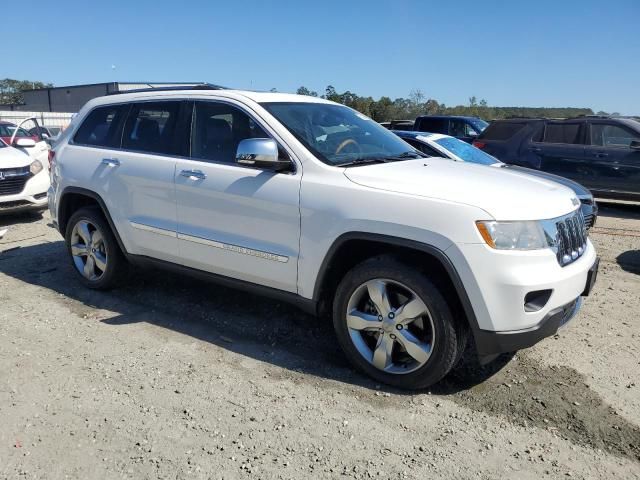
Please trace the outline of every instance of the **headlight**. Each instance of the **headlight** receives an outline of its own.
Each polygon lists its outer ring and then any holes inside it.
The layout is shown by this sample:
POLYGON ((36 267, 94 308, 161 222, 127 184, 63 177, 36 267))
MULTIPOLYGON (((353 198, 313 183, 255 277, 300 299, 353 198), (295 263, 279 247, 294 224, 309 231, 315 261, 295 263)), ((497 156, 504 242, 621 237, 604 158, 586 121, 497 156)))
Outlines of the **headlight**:
POLYGON ((35 160, 31 163, 30 168, 30 172, 34 175, 35 175, 42 171, 43 169, 42 163, 37 160, 35 160))
POLYGON ((508 222, 486 221, 477 221, 476 225, 482 237, 491 248, 503 250, 532 250, 548 248, 553 244, 553 240, 546 235, 542 223, 537 221, 522 221, 508 222))

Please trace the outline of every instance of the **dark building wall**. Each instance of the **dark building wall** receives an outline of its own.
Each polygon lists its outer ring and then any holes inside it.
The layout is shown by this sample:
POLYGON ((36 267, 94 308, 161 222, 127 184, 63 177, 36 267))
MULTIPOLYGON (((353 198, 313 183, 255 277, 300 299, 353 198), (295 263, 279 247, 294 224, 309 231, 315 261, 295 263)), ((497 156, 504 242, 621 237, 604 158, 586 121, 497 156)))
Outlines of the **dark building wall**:
POLYGON ((117 85, 113 83, 104 83, 100 84, 56 88, 28 91, 24 92, 24 98, 25 104, 19 108, 23 111, 34 111, 69 112, 73 113, 78 112, 85 103, 90 100, 97 97, 102 96, 117 89, 117 85))

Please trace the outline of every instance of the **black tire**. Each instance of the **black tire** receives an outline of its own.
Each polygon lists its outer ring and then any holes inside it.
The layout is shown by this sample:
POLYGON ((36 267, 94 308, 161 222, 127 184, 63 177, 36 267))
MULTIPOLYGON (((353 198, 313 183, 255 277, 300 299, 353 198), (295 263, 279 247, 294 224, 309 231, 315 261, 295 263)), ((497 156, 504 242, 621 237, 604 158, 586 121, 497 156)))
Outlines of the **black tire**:
POLYGON ((75 212, 70 218, 67 224, 65 235, 65 242, 71 263, 81 282, 85 286, 92 289, 101 290, 107 290, 116 287, 124 275, 127 266, 126 261, 120 249, 116 239, 112 231, 101 210, 96 207, 84 207, 75 212), (74 228, 81 221, 89 222, 93 227, 101 233, 106 257, 106 268, 98 278, 90 279, 84 276, 76 265, 71 249, 72 243, 72 236, 74 228))
POLYGON ((379 382, 405 389, 421 389, 435 384, 448 374, 459 359, 467 340, 466 327, 455 319, 442 291, 423 273, 391 256, 380 256, 368 260, 358 265, 348 272, 338 285, 333 303, 333 322, 338 341, 347 358, 360 370, 379 382), (409 287, 422 300, 429 310, 433 324, 434 336, 431 354, 425 364, 408 373, 389 373, 379 369, 362 356, 354 344, 349 333, 346 316, 349 300, 356 290, 366 282, 375 279, 389 279, 409 287))

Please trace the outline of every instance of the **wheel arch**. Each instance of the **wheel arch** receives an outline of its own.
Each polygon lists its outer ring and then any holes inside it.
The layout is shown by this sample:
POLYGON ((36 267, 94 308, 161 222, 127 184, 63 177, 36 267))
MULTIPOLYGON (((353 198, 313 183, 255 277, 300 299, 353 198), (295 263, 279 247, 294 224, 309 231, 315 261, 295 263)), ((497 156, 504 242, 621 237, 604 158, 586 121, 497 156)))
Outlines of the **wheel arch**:
POLYGON ((101 196, 95 192, 81 187, 66 187, 61 194, 58 209, 58 228, 60 233, 65 237, 68 221, 75 211, 83 207, 97 206, 101 211, 108 223, 115 237, 121 251, 126 255, 126 250, 105 203, 101 196))
POLYGON ((330 312, 335 288, 346 272, 359 263, 369 258, 382 254, 391 254, 408 263, 420 262, 419 264, 436 272, 435 279, 440 286, 444 286, 447 293, 447 301, 452 301, 458 315, 463 315, 471 331, 475 332, 479 329, 478 322, 468 295, 461 278, 452 262, 443 250, 432 245, 416 241, 388 235, 363 232, 350 232, 342 235, 336 239, 329 249, 320 267, 314 287, 313 299, 318 304, 319 313, 324 314, 330 312))

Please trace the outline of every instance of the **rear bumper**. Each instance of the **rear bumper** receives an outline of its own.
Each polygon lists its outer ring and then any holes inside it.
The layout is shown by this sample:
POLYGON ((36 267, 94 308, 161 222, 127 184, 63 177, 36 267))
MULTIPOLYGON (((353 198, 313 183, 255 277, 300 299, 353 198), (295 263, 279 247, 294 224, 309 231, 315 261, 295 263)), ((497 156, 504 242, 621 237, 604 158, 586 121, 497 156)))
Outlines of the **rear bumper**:
POLYGON ((477 330, 474 334, 478 356, 482 358, 492 357, 501 353, 512 352, 533 346, 543 339, 556 334, 559 329, 564 326, 577 314, 581 307, 582 301, 581 296, 569 303, 554 309, 549 312, 538 325, 524 330, 501 332, 482 330, 477 330))

